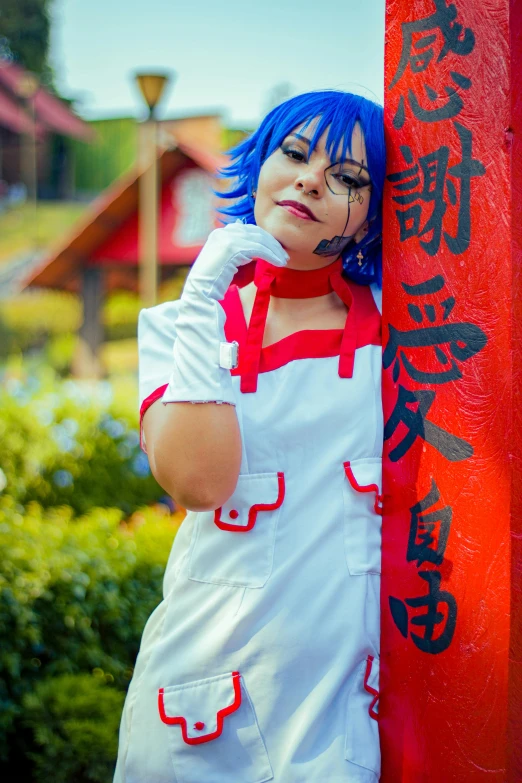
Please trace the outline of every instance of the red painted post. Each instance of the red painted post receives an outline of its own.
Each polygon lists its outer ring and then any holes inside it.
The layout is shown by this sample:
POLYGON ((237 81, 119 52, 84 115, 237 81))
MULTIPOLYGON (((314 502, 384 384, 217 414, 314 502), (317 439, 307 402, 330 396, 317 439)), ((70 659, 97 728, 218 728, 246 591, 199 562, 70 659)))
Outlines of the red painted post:
POLYGON ((522 44, 522 0, 387 0, 385 94, 389 157, 384 222, 384 390, 385 431, 380 725, 384 783, 522 782, 522 44))

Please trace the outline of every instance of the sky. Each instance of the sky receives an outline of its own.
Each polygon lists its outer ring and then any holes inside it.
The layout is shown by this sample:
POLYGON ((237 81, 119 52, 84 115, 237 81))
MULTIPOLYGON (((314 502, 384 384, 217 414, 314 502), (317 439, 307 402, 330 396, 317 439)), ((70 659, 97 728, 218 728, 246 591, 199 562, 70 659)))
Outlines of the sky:
POLYGON ((159 109, 158 118, 219 111, 229 127, 254 127, 271 107, 290 95, 316 89, 335 88, 362 93, 383 101, 384 17, 385 0, 218 0, 54 0, 51 53, 58 88, 64 96, 75 99, 77 112, 86 119, 144 115, 143 104, 133 80, 133 73, 142 70, 174 72, 175 76, 159 109))

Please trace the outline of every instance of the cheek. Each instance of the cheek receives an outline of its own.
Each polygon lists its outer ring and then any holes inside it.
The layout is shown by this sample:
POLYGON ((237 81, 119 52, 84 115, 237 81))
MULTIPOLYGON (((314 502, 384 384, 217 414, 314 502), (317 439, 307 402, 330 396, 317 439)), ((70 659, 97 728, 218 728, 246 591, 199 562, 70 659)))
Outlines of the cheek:
POLYGON ((348 217, 348 210, 350 215, 349 224, 350 227, 358 227, 366 220, 368 213, 370 201, 370 197, 367 193, 355 191, 352 202, 348 202, 348 196, 344 197, 339 196, 339 203, 335 203, 331 210, 331 216, 337 223, 342 222, 343 227, 348 217))

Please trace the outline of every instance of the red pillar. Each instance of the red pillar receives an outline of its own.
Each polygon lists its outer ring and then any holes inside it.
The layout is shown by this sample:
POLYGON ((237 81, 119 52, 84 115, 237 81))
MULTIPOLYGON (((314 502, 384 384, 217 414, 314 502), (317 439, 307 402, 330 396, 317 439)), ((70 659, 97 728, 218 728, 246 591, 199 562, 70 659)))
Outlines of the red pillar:
POLYGON ((384 222, 384 390, 385 431, 380 725, 384 783, 522 782, 522 125, 522 0, 388 0, 386 25, 385 108, 389 156, 384 222))

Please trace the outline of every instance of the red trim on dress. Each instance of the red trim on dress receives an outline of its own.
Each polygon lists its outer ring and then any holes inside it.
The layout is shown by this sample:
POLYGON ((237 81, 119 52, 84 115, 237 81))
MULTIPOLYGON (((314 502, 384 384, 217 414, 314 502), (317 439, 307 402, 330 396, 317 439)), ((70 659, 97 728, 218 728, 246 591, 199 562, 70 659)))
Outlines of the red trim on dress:
POLYGON ((140 407, 140 446, 145 453, 146 453, 143 440, 143 430, 142 426, 143 422, 143 418, 146 412, 151 405, 156 401, 162 397, 168 385, 168 383, 159 387, 144 399, 140 407))
POLYGON ((374 657, 369 654, 367 658, 366 667, 364 681, 364 689, 374 697, 372 701, 368 710, 370 717, 377 721, 379 717, 377 713, 374 708, 379 699, 379 692, 369 685, 368 682, 371 673, 374 657))
MULTIPOLYGON (((192 738, 188 736, 187 729, 187 722, 185 718, 181 716, 171 717, 166 715, 164 704, 164 688, 160 688, 158 692, 158 707, 161 720, 168 725, 180 725, 183 739, 186 744, 192 745, 196 745, 208 742, 214 740, 222 734, 224 722, 224 718, 240 708, 242 695, 241 696, 240 676, 240 672, 233 672, 232 675, 234 691, 234 700, 232 704, 222 709, 217 711, 217 728, 214 732, 198 737, 192 738)), ((198 728, 205 725, 201 721, 193 725, 198 728)))
MULTIPOLYGON (((275 510, 281 506, 283 502, 285 494, 285 486, 284 473, 278 471, 278 496, 276 501, 271 504, 255 504, 250 507, 249 512, 247 525, 237 525, 225 522, 221 518, 222 506, 214 511, 214 521, 217 527, 222 530, 232 532, 248 532, 254 528, 257 518, 258 512, 275 510)), ((232 510, 229 515, 233 518, 237 518, 238 514, 232 510), (232 516, 234 512, 235 516, 232 516)))
MULTIPOLYGON (((343 278, 343 287, 346 283, 352 297, 351 320, 348 313, 345 329, 301 330, 261 349, 258 372, 263 373, 273 371, 295 360, 314 358, 328 358, 341 355, 346 358, 340 362, 340 372, 350 374, 353 355, 356 349, 371 345, 380 346, 382 342, 381 335, 381 317, 369 287, 356 284, 343 278)), ((225 334, 228 342, 237 341, 239 345, 239 367, 231 371, 232 376, 241 376, 247 336, 247 327, 238 287, 232 284, 221 303, 226 313, 225 334)), ((345 292, 344 297, 349 297, 345 292)))
POLYGON ((251 393, 256 391, 262 350, 262 344, 271 294, 272 277, 269 273, 265 273, 257 281, 257 290, 249 324, 247 330, 247 334, 240 363, 241 374, 240 387, 242 393, 251 393))
POLYGON ((370 492, 376 492, 376 498, 374 506, 375 513, 376 513, 382 516, 383 514, 382 504, 383 500, 383 495, 379 494, 379 489, 378 485, 374 483, 369 485, 360 485, 355 477, 349 461, 343 463, 344 465, 345 473, 352 487, 355 491, 363 493, 370 492))

